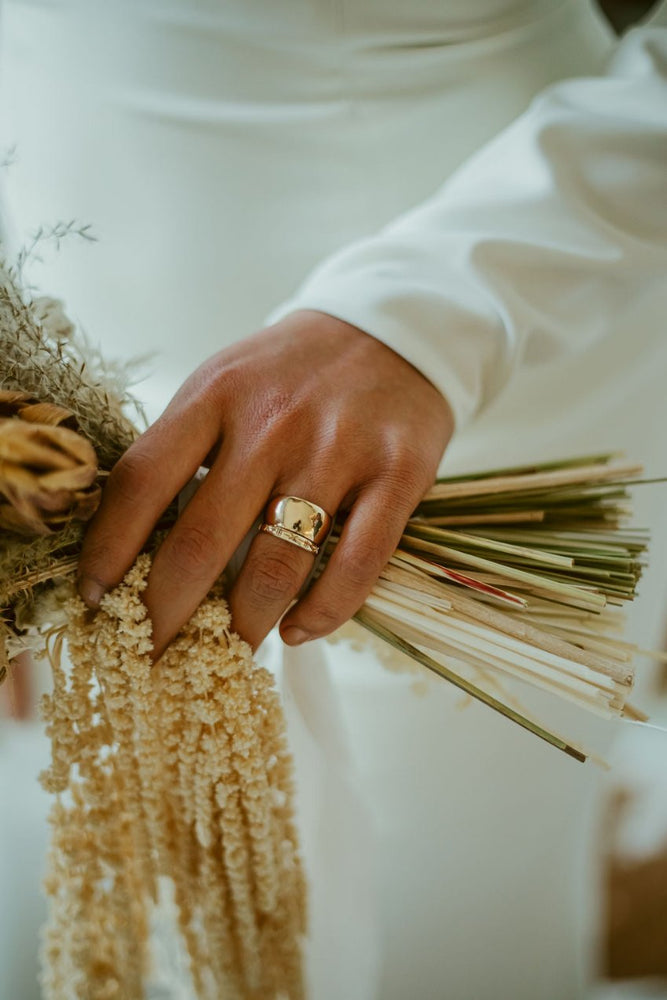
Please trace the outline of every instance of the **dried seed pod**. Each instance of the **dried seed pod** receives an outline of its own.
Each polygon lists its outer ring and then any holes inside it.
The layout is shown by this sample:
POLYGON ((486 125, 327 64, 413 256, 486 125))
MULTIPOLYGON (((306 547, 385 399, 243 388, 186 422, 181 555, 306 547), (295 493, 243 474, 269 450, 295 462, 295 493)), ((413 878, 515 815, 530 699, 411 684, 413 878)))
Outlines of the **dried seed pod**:
POLYGON ((16 532, 47 534, 72 519, 87 520, 99 504, 100 488, 96 483, 97 461, 93 447, 82 435, 66 427, 26 421, 20 418, 0 418, 0 493, 8 502, 0 504, 0 527, 16 532))
POLYGON ((28 422, 46 424, 53 426, 66 426, 73 430, 78 430, 77 420, 71 410, 48 402, 42 402, 24 392, 8 390, 0 390, 0 418, 17 417, 28 422))

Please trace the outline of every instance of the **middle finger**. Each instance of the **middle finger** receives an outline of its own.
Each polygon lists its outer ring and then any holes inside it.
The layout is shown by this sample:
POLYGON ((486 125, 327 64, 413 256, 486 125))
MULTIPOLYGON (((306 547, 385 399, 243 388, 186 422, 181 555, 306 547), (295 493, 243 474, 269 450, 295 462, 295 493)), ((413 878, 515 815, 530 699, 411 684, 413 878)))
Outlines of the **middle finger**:
POLYGON ((148 580, 145 600, 153 626, 154 656, 159 656, 205 597, 254 523, 263 507, 274 480, 267 463, 246 461, 231 453, 224 446, 205 479, 156 553, 148 580))

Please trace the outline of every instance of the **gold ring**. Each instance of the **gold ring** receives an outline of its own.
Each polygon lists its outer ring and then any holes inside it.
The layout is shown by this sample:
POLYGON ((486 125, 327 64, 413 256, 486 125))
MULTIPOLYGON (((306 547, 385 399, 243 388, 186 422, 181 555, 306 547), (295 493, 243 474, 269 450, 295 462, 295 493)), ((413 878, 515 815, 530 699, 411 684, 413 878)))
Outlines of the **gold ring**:
POLYGON ((297 533, 291 531, 280 525, 271 525, 264 522, 260 527, 261 531, 265 532, 289 542, 315 555, 319 554, 319 547, 297 533))
POLYGON ((291 496, 279 496, 270 501, 265 512, 265 519, 260 529, 314 554, 318 555, 320 544, 326 539, 331 526, 332 520, 329 514, 319 506, 302 498, 291 496))

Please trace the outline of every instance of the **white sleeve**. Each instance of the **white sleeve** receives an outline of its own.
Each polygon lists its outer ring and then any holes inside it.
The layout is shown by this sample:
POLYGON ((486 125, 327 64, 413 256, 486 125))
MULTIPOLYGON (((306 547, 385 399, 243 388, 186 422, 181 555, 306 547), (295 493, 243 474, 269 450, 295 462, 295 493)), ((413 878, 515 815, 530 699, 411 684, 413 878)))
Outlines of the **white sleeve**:
POLYGON ((582 351, 604 338, 608 318, 629 298, 667 286, 667 4, 648 26, 632 30, 620 43, 606 76, 562 81, 541 93, 522 116, 462 166, 431 199, 390 224, 376 235, 348 246, 322 263, 272 319, 297 309, 315 309, 352 323, 388 345, 426 375, 448 399, 459 428, 492 399, 519 367, 546 363, 564 353, 582 351))

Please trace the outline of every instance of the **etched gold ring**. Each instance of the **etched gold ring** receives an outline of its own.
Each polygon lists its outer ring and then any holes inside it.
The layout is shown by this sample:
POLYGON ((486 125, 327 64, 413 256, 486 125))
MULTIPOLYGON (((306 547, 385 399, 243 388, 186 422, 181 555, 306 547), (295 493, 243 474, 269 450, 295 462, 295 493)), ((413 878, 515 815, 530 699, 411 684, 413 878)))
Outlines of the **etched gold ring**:
POLYGON ((284 495, 272 499, 266 507, 264 523, 260 526, 260 530, 282 539, 317 556, 321 544, 326 538, 331 527, 332 519, 326 511, 317 505, 302 498, 284 495))

